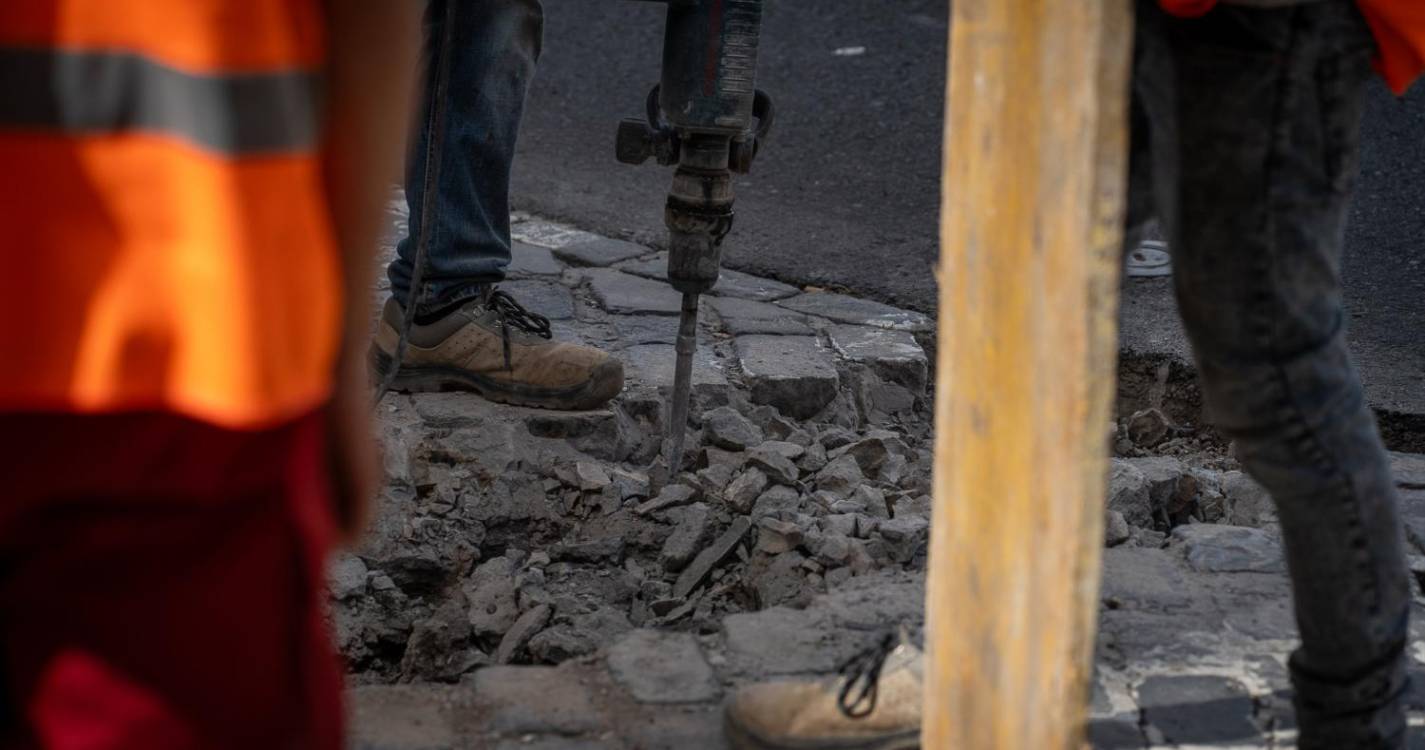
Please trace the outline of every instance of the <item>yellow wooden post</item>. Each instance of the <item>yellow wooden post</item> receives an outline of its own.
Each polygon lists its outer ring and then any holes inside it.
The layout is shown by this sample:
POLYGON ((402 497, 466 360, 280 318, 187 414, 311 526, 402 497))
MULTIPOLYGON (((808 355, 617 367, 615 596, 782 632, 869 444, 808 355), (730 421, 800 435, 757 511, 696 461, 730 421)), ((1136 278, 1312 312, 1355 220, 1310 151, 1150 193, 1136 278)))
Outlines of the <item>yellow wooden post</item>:
POLYGON ((1058 750, 1081 746, 1096 619, 1108 437, 1115 380, 1117 283, 1126 162, 1128 78, 1132 21, 1129 0, 953 0, 943 178, 934 509, 927 600, 928 666, 923 746, 931 750, 1058 750))

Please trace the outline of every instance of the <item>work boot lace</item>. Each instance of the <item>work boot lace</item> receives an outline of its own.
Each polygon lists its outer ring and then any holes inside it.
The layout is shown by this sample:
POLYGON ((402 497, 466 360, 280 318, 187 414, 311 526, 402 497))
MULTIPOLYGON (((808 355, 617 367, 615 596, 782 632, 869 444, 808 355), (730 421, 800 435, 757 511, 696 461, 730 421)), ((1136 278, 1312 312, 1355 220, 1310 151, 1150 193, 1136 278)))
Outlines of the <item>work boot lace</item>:
POLYGON ((899 639, 896 632, 892 631, 884 634, 871 645, 851 656, 838 667, 838 673, 845 678, 838 694, 838 707, 845 716, 854 719, 864 718, 873 712, 876 705, 879 680, 885 661, 897 647, 899 639))
POLYGON ((510 326, 546 339, 552 338, 551 324, 547 317, 528 311, 508 293, 494 288, 483 303, 486 308, 494 313, 499 324, 501 332, 505 367, 506 371, 513 371, 512 363, 510 333, 510 326))

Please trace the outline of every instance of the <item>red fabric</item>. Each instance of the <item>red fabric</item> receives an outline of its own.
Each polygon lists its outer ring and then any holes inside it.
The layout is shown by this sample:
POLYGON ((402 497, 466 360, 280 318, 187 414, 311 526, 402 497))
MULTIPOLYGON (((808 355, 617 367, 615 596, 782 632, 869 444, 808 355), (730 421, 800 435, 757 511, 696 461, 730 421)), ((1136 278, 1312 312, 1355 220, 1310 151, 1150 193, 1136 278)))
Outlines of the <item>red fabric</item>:
MULTIPOLYGON (((1397 94, 1403 94, 1425 70, 1425 0, 1358 0, 1361 11, 1373 30, 1378 46, 1378 53, 1375 61, 1377 70, 1397 94)), ((1209 12, 1219 0, 1159 0, 1161 7, 1169 13, 1186 18, 1197 17, 1209 12)))
POLYGON ((172 415, 0 415, 0 472, 7 484, 0 517, 0 746, 10 750, 170 750, 279 748, 339 750, 342 741, 341 676, 322 615, 324 559, 334 534, 324 473, 321 422, 313 415, 269 431, 228 431, 172 415))

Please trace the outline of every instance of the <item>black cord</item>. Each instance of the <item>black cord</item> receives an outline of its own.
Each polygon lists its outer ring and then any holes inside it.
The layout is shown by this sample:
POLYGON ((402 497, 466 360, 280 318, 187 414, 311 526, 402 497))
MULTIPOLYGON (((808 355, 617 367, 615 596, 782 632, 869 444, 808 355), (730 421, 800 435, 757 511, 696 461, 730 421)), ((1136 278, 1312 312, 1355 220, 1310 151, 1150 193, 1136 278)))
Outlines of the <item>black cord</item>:
POLYGON ((447 2, 438 57, 435 62, 434 83, 427 124, 429 135, 426 148, 420 232, 417 238, 412 274, 408 289, 407 300, 395 350, 373 399, 373 409, 380 404, 393 385, 405 355, 418 304, 424 295, 424 276, 435 203, 432 199, 439 187, 439 160, 436 155, 438 148, 443 145, 445 130, 445 113, 455 27, 455 2, 447 2))

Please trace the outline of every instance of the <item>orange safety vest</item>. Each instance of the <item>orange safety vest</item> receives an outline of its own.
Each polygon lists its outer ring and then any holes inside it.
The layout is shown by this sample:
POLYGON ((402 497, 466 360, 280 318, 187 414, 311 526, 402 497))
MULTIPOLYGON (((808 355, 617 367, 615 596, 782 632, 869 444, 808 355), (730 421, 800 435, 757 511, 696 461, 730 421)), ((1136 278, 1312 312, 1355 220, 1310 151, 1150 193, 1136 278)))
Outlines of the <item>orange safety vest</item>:
POLYGON ((0 306, 0 411, 174 412, 229 428, 265 428, 308 412, 328 398, 340 328, 341 274, 319 160, 321 122, 317 97, 325 54, 321 0, 0 0, 0 246, 4 246, 0 306))
MULTIPOLYGON (((1402 95, 1425 70, 1425 0, 1357 0, 1360 10, 1372 29, 1378 45, 1376 68, 1392 89, 1402 95)), ((1219 0, 1159 0, 1160 5, 1169 13, 1185 17, 1193 17, 1205 14, 1217 4, 1219 0)))

